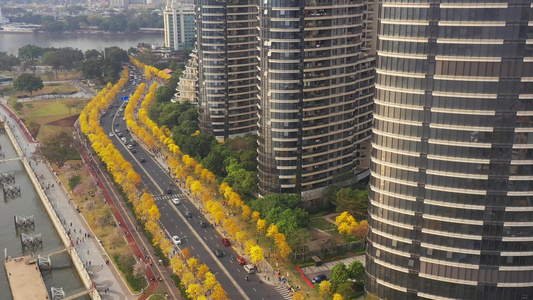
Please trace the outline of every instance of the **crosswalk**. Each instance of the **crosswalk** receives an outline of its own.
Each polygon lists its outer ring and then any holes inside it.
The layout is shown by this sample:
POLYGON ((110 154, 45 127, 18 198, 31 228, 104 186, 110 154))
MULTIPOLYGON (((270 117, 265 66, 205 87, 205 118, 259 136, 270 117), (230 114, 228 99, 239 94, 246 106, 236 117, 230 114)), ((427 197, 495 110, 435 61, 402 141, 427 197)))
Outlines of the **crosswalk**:
POLYGON ((155 201, 162 200, 168 200, 174 198, 178 198, 185 197, 185 195, 180 193, 180 194, 161 195, 158 195, 153 197, 155 201))
POLYGON ((274 288, 283 298, 288 300, 292 299, 292 297, 289 293, 288 288, 285 286, 275 286, 274 288))

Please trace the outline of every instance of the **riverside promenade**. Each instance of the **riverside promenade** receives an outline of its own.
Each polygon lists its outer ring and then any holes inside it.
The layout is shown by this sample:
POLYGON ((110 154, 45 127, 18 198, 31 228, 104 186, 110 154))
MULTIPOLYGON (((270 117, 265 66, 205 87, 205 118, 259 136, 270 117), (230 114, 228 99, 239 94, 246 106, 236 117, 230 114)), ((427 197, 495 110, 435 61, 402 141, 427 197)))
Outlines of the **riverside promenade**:
POLYGON ((81 242, 73 243, 71 255, 84 284, 89 280, 96 289, 91 299, 138 299, 140 295, 133 295, 113 264, 106 265, 105 260, 109 257, 82 216, 76 210, 69 197, 48 163, 36 158, 31 154, 36 153, 39 144, 32 139, 24 125, 12 111, 5 107, 7 99, 0 99, 0 113, 4 118, 15 142, 15 147, 19 149, 21 158, 26 167, 27 174, 31 177, 38 178, 35 182, 35 188, 39 194, 43 194, 47 199, 43 203, 47 209, 51 209, 51 219, 55 213, 58 219, 54 224, 60 236, 64 236, 69 229, 71 230, 71 238, 82 237, 81 242), (85 234, 90 235, 92 238, 85 238, 85 234), (62 224, 62 228, 57 228, 57 224, 62 224), (48 187, 49 184, 54 186, 48 187))

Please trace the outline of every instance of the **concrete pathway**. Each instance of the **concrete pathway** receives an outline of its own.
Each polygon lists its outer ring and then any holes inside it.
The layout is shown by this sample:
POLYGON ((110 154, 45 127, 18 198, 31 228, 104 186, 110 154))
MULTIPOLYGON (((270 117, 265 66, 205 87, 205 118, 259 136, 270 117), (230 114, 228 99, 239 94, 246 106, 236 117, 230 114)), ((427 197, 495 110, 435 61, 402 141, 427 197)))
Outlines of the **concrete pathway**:
MULTIPOLYGON (((309 219, 317 219, 321 218, 326 220, 326 221, 330 223, 335 224, 335 221, 331 218, 340 215, 340 213, 332 213, 330 214, 318 217, 313 217, 309 219)), ((324 231, 332 231, 328 229, 324 231)))
POLYGON ((332 261, 330 262, 324 263, 320 266, 312 266, 301 268, 303 273, 306 275, 310 274, 325 273, 331 270, 335 265, 339 263, 343 263, 348 267, 352 262, 357 260, 360 261, 364 266, 365 264, 365 255, 360 255, 352 257, 351 257, 339 260, 332 261))
MULTIPOLYGON (((31 166, 36 175, 41 181, 41 183, 54 208, 63 222, 63 225, 67 233, 70 229, 70 236, 73 241, 81 259, 85 262, 87 270, 93 274, 93 279, 96 286, 102 295, 102 299, 137 299, 139 296, 132 295, 113 264, 106 264, 105 261, 109 257, 98 241, 81 214, 77 213, 73 203, 56 176, 49 164, 40 160, 35 160, 32 154, 36 151, 39 144, 27 139, 27 131, 23 130, 19 125, 18 118, 11 116, 9 111, 6 111, 4 106, 0 104, 0 112, 6 119, 26 157, 28 157, 31 166), (86 233, 92 237, 86 237, 86 233), (110 291, 104 292, 105 288, 110 291)), ((1 102, 5 104, 5 98, 1 102)))

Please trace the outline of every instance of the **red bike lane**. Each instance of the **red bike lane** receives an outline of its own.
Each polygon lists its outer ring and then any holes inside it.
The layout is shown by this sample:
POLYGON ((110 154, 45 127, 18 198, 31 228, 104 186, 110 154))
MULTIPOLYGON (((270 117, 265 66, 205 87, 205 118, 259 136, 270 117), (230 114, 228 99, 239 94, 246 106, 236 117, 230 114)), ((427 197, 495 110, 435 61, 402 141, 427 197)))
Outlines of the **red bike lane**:
MULTIPOLYGON (((113 214, 120 227, 124 229, 125 233, 125 237, 138 260, 141 260, 151 266, 149 260, 145 257, 145 253, 141 249, 135 239, 131 233, 132 230, 128 227, 123 217, 120 213, 115 203, 109 194, 104 184, 99 172, 96 172, 94 164, 95 160, 90 158, 89 157, 83 146, 80 145, 78 149, 80 154, 82 155, 83 159, 90 168, 89 169, 92 175, 96 178, 98 178, 98 184, 100 188, 104 191, 104 196, 108 205, 114 206, 113 214)), ((151 280, 156 277, 151 267, 148 267, 145 274, 150 284, 143 294, 139 299, 147 299, 150 294, 155 291, 159 284, 157 280, 151 280)))

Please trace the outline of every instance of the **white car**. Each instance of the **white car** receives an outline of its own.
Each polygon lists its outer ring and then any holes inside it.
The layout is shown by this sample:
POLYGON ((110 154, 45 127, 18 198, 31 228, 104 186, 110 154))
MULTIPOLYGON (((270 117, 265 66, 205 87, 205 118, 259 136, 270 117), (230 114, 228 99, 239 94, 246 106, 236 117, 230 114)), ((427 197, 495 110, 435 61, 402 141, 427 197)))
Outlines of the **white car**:
POLYGON ((179 201, 181 200, 177 198, 174 198, 171 200, 173 204, 178 205, 182 202, 179 201))
POLYGON ((177 236, 173 236, 172 239, 175 245, 181 245, 181 239, 177 236))
POLYGON ((113 137, 114 135, 111 131, 109 134, 110 137, 113 137))

